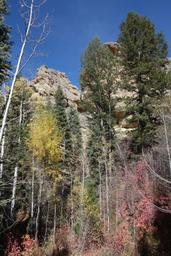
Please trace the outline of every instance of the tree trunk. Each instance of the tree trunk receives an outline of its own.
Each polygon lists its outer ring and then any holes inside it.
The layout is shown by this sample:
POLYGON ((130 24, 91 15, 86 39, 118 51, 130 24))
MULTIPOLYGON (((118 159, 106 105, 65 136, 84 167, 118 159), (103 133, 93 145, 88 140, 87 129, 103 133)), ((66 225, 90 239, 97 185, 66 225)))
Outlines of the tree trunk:
POLYGON ((100 164, 99 162, 99 169, 98 167, 99 175, 99 184, 100 182, 99 187, 99 201, 100 215, 100 219, 102 219, 102 178, 100 164))
POLYGON ((56 210, 57 207, 55 202, 54 209, 54 219, 53 223, 54 221, 53 228, 53 235, 54 243, 55 245, 56 235, 56 224, 57 226, 56 219, 56 212, 57 208, 56 210))
POLYGON ((163 120, 164 128, 165 136, 166 146, 168 157, 169 165, 170 175, 171 177, 171 157, 169 143, 168 135, 166 123, 165 116, 163 112, 163 120))
POLYGON ((40 170, 39 183, 39 188, 38 203, 37 211, 36 220, 36 227, 35 236, 35 240, 38 241, 39 224, 40 210, 41 203, 42 193, 42 174, 40 170))
POLYGON ((0 167, 0 180, 2 178, 3 172, 3 158, 4 154, 5 140, 5 128, 4 131, 1 147, 0 160, 1 160, 0 167))
POLYGON ((47 211, 46 220, 45 233, 44 237, 44 241, 46 241, 47 237, 48 228, 47 230, 48 226, 49 212, 49 203, 48 201, 47 211))
POLYGON ((16 192, 17 181, 18 175, 18 164, 15 168, 14 172, 13 185, 12 193, 11 204, 11 214, 12 216, 13 212, 15 206, 16 192))
MULTIPOLYGON (((12 216, 15 205, 16 195, 16 190, 18 175, 18 171, 19 169, 18 164, 17 162, 14 172, 13 185, 11 203, 11 214, 12 216)), ((20 128, 21 130, 22 119, 23 103, 21 100, 19 112, 20 113, 19 118, 19 133, 18 142, 18 146, 20 146, 21 141, 20 128)), ((15 161, 18 162, 18 159, 15 161)))
POLYGON ((34 0, 32 0, 29 9, 30 10, 28 23, 25 35, 20 52, 14 75, 10 89, 10 91, 6 106, 5 110, 3 115, 1 128, 0 131, 0 142, 1 144, 2 140, 6 123, 8 113, 11 102, 14 89, 14 88, 18 73, 19 73, 20 67, 24 52, 28 38, 30 31, 30 29, 32 25, 33 14, 34 0))
POLYGON ((34 184, 35 176, 34 169, 35 167, 34 162, 34 158, 33 156, 32 163, 32 178, 31 193, 31 218, 33 218, 34 214, 34 184))

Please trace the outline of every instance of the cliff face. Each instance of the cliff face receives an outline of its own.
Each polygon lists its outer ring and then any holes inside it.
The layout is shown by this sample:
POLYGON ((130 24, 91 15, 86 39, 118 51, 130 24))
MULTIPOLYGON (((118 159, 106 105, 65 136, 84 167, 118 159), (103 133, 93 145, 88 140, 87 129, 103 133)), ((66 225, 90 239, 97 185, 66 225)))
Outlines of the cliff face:
POLYGON ((60 86, 63 91, 65 97, 66 103, 66 110, 67 112, 69 106, 73 106, 78 110, 83 140, 83 147, 85 148, 87 143, 89 131, 88 126, 87 116, 85 112, 79 112, 79 108, 78 108, 80 101, 80 91, 77 87, 72 84, 68 78, 65 73, 57 71, 53 69, 47 68, 49 67, 42 65, 37 71, 35 78, 31 81, 29 81, 29 85, 32 89, 34 93, 34 96, 42 96, 42 97, 46 102, 50 101, 52 104, 55 102, 54 97, 55 93, 57 90, 59 86, 60 86))
POLYGON ((66 101, 66 107, 71 106, 77 106, 80 100, 80 92, 78 88, 72 84, 68 78, 65 73, 57 71, 53 69, 47 68, 49 67, 42 65, 37 71, 37 73, 34 79, 30 82, 30 86, 36 94, 37 94, 41 96, 46 100, 50 100, 53 104, 54 100, 54 97, 55 93, 59 86, 60 86, 63 91, 66 101))
MULTIPOLYGON (((67 112, 69 106, 73 106, 78 110, 80 121, 81 128, 83 139, 83 146, 86 147, 89 133, 87 114, 84 110, 80 108, 80 91, 77 87, 72 84, 68 78, 65 73, 57 71, 48 67, 43 65, 37 71, 35 78, 31 81, 30 80, 29 84, 32 89, 34 93, 34 96, 42 96, 42 97, 46 102, 50 101, 53 104, 55 100, 54 99, 55 92, 56 92, 59 86, 60 86, 63 91, 65 97, 66 103, 66 110, 67 112)), ((127 132, 131 127, 127 127, 123 126, 122 121, 120 124, 115 127, 117 135, 123 137, 127 134, 127 132)), ((118 92, 119 97, 120 96, 125 96, 124 92, 118 92)), ((122 105, 120 101, 119 105, 119 109, 122 109, 121 105, 122 105)), ((119 112, 117 110, 117 115, 121 112, 122 115, 124 111, 123 112, 119 110, 119 112)), ((120 119, 124 120, 124 116, 120 119)))

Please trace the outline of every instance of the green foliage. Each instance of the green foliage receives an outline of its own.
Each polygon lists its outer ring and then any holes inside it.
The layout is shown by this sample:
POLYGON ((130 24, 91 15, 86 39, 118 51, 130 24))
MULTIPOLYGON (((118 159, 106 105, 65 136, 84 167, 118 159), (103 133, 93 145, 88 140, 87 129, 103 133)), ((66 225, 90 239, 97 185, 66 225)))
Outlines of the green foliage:
MULTIPOLYGON (((28 124, 30 120, 32 112, 31 103, 31 98, 32 92, 30 88, 28 88, 27 83, 23 78, 18 79, 16 82, 14 92, 12 100, 9 111, 4 137, 5 137, 4 154, 2 161, 3 167, 3 172, 1 181, 3 185, 1 187, 1 192, 2 200, 4 200, 4 204, 0 210, 2 210, 2 212, 6 211, 6 216, 9 216, 10 212, 9 208, 11 199, 14 174, 15 167, 18 166, 17 189, 17 193, 16 208, 24 206, 26 209, 29 203, 28 200, 29 199, 27 193, 29 189, 28 183, 28 171, 30 168, 30 156, 28 153, 26 141, 28 132, 28 124)), ((5 225, 9 225, 12 219, 5 217, 5 225)))
POLYGON ((81 131, 80 122, 77 110, 73 107, 71 107, 69 108, 68 117, 68 122, 70 131, 71 143, 72 148, 70 152, 71 164, 72 173, 75 177, 76 175, 80 176, 80 171, 82 156, 82 136, 81 131))
POLYGON ((112 52, 108 47, 103 45, 97 37, 89 43, 88 47, 85 52, 82 59, 82 68, 80 76, 81 87, 82 91, 82 102, 86 110, 91 113, 92 117, 101 120, 103 120, 104 126, 108 131, 112 132, 114 120, 115 119, 111 117, 115 109, 116 102, 116 98, 112 97, 116 92, 118 88, 119 83, 117 79, 119 74, 119 60, 118 56, 114 56, 112 52))
POLYGON ((99 183, 99 170, 101 173, 102 174, 104 170, 103 161, 104 160, 102 156, 103 153, 102 150, 103 145, 102 140, 102 133, 100 127, 99 128, 98 124, 94 124, 91 131, 91 135, 88 143, 87 152, 89 163, 90 176, 91 176, 94 181, 96 181, 96 188, 99 183))
POLYGON ((133 134, 132 143, 132 147, 136 153, 141 152, 142 149, 150 146, 156 142, 156 130, 160 122, 159 117, 154 109, 160 102, 161 98, 165 95, 167 90, 169 87, 169 79, 166 70, 167 58, 167 45, 162 34, 163 33, 157 33, 154 26, 148 18, 134 13, 129 13, 126 19, 121 26, 121 33, 118 40, 120 47, 121 56, 123 68, 123 75, 122 79, 124 79, 123 88, 132 93, 131 97, 127 98, 127 112, 133 116, 132 121, 138 123, 138 127, 133 134))
POLYGON ((99 215, 98 198, 96 187, 96 185, 93 179, 90 178, 92 177, 87 177, 86 180, 85 184, 84 201, 85 211, 87 216, 89 216, 91 222, 94 224, 98 225, 99 224, 95 221, 98 220, 99 220, 99 215))
POLYGON ((10 69, 9 54, 11 48, 10 35, 10 29, 6 24, 4 18, 4 17, 7 13, 7 7, 6 0, 0 0, 0 85, 2 85, 4 81, 5 82, 8 77, 8 70, 10 69))
POLYGON ((67 117, 65 110, 67 105, 62 89, 59 87, 55 95, 55 111, 58 122, 59 127, 63 134, 63 139, 62 143, 64 155, 61 168, 65 169, 66 171, 67 172, 70 166, 70 160, 71 162, 70 153, 72 149, 71 134, 68 122, 67 117))
POLYGON ((102 236, 102 228, 100 218, 99 202, 98 197, 96 186, 96 182, 90 177, 87 177, 85 181, 85 186, 84 190, 83 203, 84 208, 85 220, 84 220, 87 225, 87 235, 86 240, 87 246, 91 246, 92 244, 96 244, 97 246, 100 242, 101 244, 102 236))

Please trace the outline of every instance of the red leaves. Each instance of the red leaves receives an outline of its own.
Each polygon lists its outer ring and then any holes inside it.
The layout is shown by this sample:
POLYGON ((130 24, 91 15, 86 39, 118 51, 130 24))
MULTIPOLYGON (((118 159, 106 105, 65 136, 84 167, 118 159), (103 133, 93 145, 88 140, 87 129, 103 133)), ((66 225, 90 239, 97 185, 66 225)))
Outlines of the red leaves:
MULTIPOLYGON (((138 161, 134 168, 130 168, 130 169, 125 171, 125 176, 124 174, 122 183, 121 187, 125 189, 120 190, 119 198, 122 203, 119 206, 119 212, 122 225, 127 226, 129 231, 130 230, 136 229, 136 239, 140 240, 145 233, 153 232, 154 230, 153 225, 156 211, 153 205, 153 183, 149 180, 148 174, 145 163, 142 161, 138 161)), ((124 237, 124 230, 128 233, 122 226, 122 232, 124 237)))
POLYGON ((14 236, 10 233, 7 238, 8 239, 8 243, 7 248, 5 254, 7 256, 32 256, 36 245, 35 241, 32 239, 31 239, 29 235, 26 235, 22 237, 22 241, 19 242, 18 240, 14 238, 14 236))

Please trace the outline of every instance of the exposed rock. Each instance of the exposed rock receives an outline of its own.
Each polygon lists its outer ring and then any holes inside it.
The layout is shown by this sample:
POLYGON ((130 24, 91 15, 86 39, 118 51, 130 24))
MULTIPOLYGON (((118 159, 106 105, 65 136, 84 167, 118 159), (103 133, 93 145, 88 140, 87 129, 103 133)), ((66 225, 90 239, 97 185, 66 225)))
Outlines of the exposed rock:
MULTIPOLYGON (((51 69, 44 65, 37 70, 36 77, 32 81, 28 82, 34 93, 33 97, 37 98, 37 95, 41 96, 47 102, 49 101, 53 103, 55 102, 54 96, 56 91, 60 86, 63 91, 66 101, 66 112, 69 106, 75 106, 78 110, 83 140, 83 147, 85 148, 87 144, 89 135, 88 121, 87 114, 80 103, 80 91, 77 87, 72 84, 68 78, 65 73, 51 69)), ((132 97, 132 94, 124 90, 118 90, 117 94, 113 95, 113 97, 121 98, 117 101, 116 110, 114 115, 118 120, 118 124, 115 128, 118 135, 120 130, 123 137, 124 132, 126 136, 128 131, 137 127, 137 124, 128 122, 125 108, 125 104, 123 100, 126 97, 132 97)), ((106 45, 111 48, 117 49, 118 45, 116 44, 107 43, 106 45)))
POLYGON ((47 66, 43 65, 37 71, 36 77, 31 81, 29 83, 30 87, 33 89, 34 93, 33 98, 38 98, 35 96, 42 96, 45 101, 47 102, 49 101, 53 103, 55 102, 54 97, 55 93, 57 90, 59 86, 60 86, 63 91, 66 101, 66 111, 68 111, 68 106, 72 106, 76 107, 79 113, 79 117, 80 121, 81 129, 83 140, 83 147, 85 148, 87 143, 89 131, 88 126, 87 115, 84 111, 80 111, 80 91, 77 87, 72 84, 68 78, 65 73, 57 71, 53 69, 48 68, 47 66))
POLYGON ((108 42, 104 43, 104 46, 106 46, 110 49, 110 51, 111 49, 114 54, 118 52, 119 50, 119 44, 116 42, 108 42))
POLYGON ((80 92, 78 88, 72 84, 68 78, 65 73, 57 71, 53 69, 48 68, 47 66, 43 65, 38 70, 36 76, 30 83, 31 88, 32 88, 35 93, 42 96, 45 100, 49 100, 54 103, 54 96, 59 86, 62 88, 64 95, 66 99, 67 106, 71 106, 72 105, 77 106, 77 105, 80 100, 80 92))

